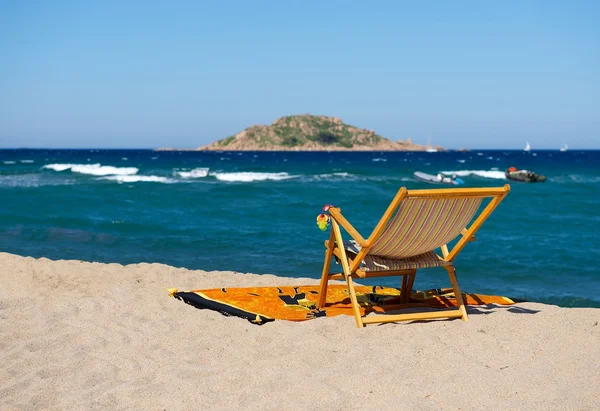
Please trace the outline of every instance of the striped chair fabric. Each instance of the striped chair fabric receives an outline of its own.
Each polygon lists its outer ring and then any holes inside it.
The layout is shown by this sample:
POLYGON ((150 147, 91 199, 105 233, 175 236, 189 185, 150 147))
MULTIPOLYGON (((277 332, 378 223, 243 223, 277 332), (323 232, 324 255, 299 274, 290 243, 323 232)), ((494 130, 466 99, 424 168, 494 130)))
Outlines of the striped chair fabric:
MULTIPOLYGON (((441 260, 434 251, 423 253, 423 254, 402 259, 391 259, 374 255, 366 255, 359 267, 365 271, 405 270, 411 269, 426 268, 452 265, 452 262, 441 260)), ((344 247, 349 257, 354 259, 362 248, 353 240, 348 241, 344 241, 344 247)))
POLYGON ((459 197, 444 199, 408 198, 402 201, 396 213, 379 237, 375 241, 369 252, 370 256, 377 256, 389 259, 404 259, 417 256, 420 258, 456 238, 472 219, 483 201, 481 197, 459 197))

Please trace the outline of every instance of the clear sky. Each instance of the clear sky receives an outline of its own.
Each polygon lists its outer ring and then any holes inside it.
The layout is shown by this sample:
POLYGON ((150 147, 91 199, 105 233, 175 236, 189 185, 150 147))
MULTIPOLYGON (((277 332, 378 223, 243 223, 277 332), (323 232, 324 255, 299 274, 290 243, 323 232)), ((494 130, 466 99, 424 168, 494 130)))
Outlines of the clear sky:
POLYGON ((60 1, 0 0, 0 147, 145 148, 166 146, 195 147, 231 135, 253 124, 269 124, 282 115, 310 113, 341 117, 348 124, 370 129, 393 140, 410 137, 417 143, 426 143, 430 132, 433 144, 453 148, 522 148, 527 140, 535 148, 557 148, 568 142, 570 148, 600 148, 600 1, 324 1, 60 1))

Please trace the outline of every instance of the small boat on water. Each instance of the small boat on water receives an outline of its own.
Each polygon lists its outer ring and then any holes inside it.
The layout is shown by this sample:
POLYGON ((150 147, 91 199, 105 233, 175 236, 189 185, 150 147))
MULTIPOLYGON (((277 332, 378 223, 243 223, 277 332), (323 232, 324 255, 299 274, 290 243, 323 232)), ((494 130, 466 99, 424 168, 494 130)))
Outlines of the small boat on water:
POLYGON ((519 170, 514 167, 510 167, 505 171, 505 175, 507 179, 516 181, 525 182, 544 182, 546 179, 546 177, 531 171, 525 170, 519 170))
POLYGON ((565 143, 563 148, 562 146, 559 150, 562 152, 566 152, 568 150, 568 146, 566 142, 565 143))
POLYGON ((427 147, 425 151, 429 153, 438 152, 438 150, 431 145, 431 134, 430 132, 427 144, 427 147))
POLYGON ((433 184, 437 184, 456 185, 464 184, 464 181, 454 175, 450 177, 446 176, 441 173, 434 175, 429 174, 418 171, 414 172, 414 176, 417 180, 433 184))
POLYGON ((529 143, 530 142, 526 142, 526 145, 524 149, 525 152, 529 152, 531 151, 531 147, 529 143))

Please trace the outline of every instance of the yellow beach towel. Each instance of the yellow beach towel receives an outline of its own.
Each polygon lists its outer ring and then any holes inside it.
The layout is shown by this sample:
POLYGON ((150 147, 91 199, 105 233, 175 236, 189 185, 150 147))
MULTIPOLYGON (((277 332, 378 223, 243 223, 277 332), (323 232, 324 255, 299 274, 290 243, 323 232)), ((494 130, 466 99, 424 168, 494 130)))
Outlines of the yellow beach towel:
MULTIPOLYGON (((215 310, 225 315, 238 316, 256 324, 261 324, 275 320, 303 321, 321 317, 328 317, 340 315, 353 315, 352 307, 346 285, 330 285, 327 291, 327 305, 321 309, 315 308, 319 295, 318 286, 295 286, 240 288, 228 288, 197 290, 179 292, 175 289, 168 289, 170 295, 198 308, 215 310)), ((372 312, 384 313, 401 309, 414 307, 451 308, 456 306, 452 288, 412 292, 410 303, 399 304, 400 289, 378 286, 356 286, 362 316, 372 312)), ((507 305, 514 304, 514 301, 506 297, 463 293, 463 299, 467 305, 481 305, 494 304, 507 305)))

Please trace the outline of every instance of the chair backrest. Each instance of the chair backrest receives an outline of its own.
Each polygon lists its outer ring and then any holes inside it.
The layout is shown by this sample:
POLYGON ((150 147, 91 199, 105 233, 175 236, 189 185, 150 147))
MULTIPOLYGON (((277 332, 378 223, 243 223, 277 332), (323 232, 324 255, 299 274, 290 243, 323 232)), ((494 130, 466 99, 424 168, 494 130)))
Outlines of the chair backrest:
MULTIPOLYGON (((486 197, 499 197, 497 202, 491 207, 486 207, 487 213, 477 226, 481 224, 501 199, 507 194, 510 187, 506 186, 501 189, 456 189, 416 190, 406 191, 397 195, 396 209, 379 233, 374 232, 368 254, 391 258, 406 258, 422 254, 436 249, 447 244, 461 234, 474 217, 486 197)), ((396 204, 392 202, 391 208, 396 204)))

